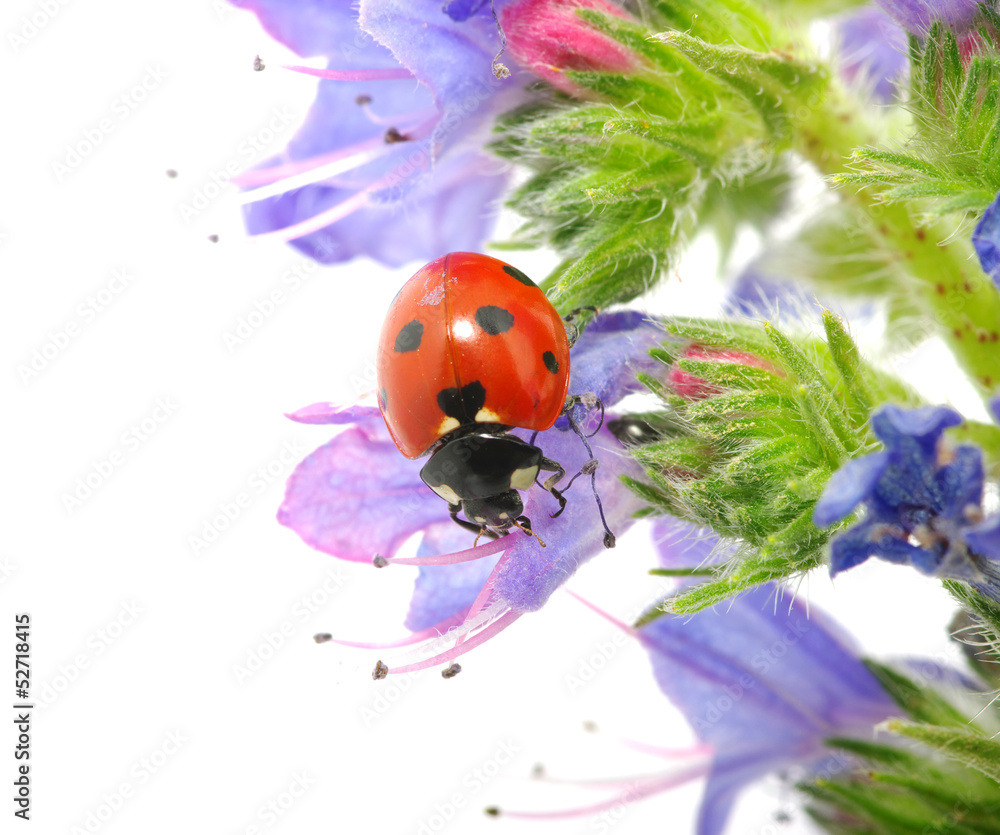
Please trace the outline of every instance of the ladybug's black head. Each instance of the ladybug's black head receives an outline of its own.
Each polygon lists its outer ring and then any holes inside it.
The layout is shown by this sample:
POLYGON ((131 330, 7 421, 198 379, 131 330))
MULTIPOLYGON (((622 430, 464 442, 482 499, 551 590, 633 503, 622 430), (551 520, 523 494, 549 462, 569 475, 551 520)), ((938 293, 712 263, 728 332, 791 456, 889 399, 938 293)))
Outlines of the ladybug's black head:
POLYGON ((543 455, 540 449, 513 436, 479 431, 477 426, 472 433, 461 434, 461 430, 436 451, 421 471, 421 479, 454 509, 461 508, 468 521, 477 529, 486 528, 504 532, 517 523, 524 507, 518 491, 528 489, 535 481, 543 455))
POLYGON ((523 504, 518 492, 512 489, 494 496, 483 499, 462 499, 461 504, 466 519, 478 526, 485 526, 492 529, 505 530, 511 527, 522 513, 523 509, 523 504))

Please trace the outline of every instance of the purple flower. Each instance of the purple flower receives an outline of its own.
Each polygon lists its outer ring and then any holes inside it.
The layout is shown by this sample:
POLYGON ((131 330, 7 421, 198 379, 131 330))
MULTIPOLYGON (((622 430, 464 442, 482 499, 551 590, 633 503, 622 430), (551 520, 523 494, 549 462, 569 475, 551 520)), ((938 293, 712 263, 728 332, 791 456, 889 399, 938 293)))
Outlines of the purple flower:
POLYGON ((906 35, 893 19, 876 7, 871 6, 839 18, 835 24, 840 70, 844 78, 852 84, 870 89, 874 100, 882 103, 891 102, 895 94, 897 81, 901 78, 908 68, 906 35))
MULTIPOLYGON (((813 606, 780 600, 781 586, 771 584, 759 587, 732 602, 721 604, 692 616, 663 615, 635 630, 587 604, 635 638, 648 650, 657 684, 684 715, 702 744, 684 751, 633 745, 668 758, 674 764, 668 772, 599 783, 618 792, 614 796, 595 805, 558 812, 530 813, 503 811, 507 817, 552 818, 592 814, 663 792, 695 779, 707 778, 696 829, 697 835, 719 835, 741 790, 759 778, 795 767, 810 776, 834 776, 851 764, 846 757, 826 747, 825 741, 833 737, 871 738, 874 726, 899 711, 848 642, 839 627, 813 606)), ((724 560, 731 552, 712 534, 668 517, 656 521, 655 534, 661 565, 667 568, 694 568, 724 560)))
POLYGON ((280 236, 314 259, 329 263, 366 255, 390 266, 430 260, 446 250, 477 250, 493 228, 498 202, 508 182, 505 167, 481 151, 497 114, 524 102, 527 74, 498 81, 491 69, 499 38, 488 3, 457 0, 362 0, 360 5, 309 0, 231 0, 235 5, 253 10, 271 35, 303 56, 326 56, 328 71, 306 71, 324 78, 305 122, 282 154, 236 180, 247 192, 246 221, 250 234, 280 236))
MULTIPOLYGON (((601 516, 584 478, 572 488, 565 511, 555 520, 549 515, 557 509, 553 497, 539 488, 525 492, 525 511, 545 548, 535 538, 518 533, 474 547, 474 536, 451 522, 446 504, 426 487, 419 477, 421 462, 407 459, 395 448, 377 408, 361 404, 344 409, 320 403, 289 416, 301 422, 351 425, 301 462, 290 478, 278 521, 295 530, 308 545, 343 559, 370 562, 376 553, 389 563, 421 566, 406 625, 414 634, 401 643, 416 645, 417 660, 390 668, 391 673, 406 672, 450 661, 499 632, 526 612, 537 610, 580 565, 604 550, 601 516), (414 534, 422 535, 417 557, 393 559, 402 544, 414 534)), ((654 372, 659 364, 646 354, 664 335, 662 329, 637 314, 626 312, 601 315, 582 335, 573 348, 570 392, 596 391, 609 406, 640 387, 634 378, 638 371, 654 372)), ((643 503, 621 483, 620 476, 641 477, 641 470, 605 427, 590 440, 598 459, 597 486, 609 526, 617 535, 625 530, 643 503)), ((573 474, 589 459, 577 434, 557 426, 539 434, 535 443, 573 474)), ((527 440, 531 433, 515 432, 527 440)))
POLYGON ((810 305, 812 300, 808 293, 803 291, 801 284, 772 274, 763 266, 763 258, 758 258, 746 266, 736 277, 729 291, 729 295, 723 306, 723 312, 731 317, 765 318, 791 312, 793 316, 810 305))
POLYGON ((685 715, 699 739, 713 750, 696 830, 699 835, 721 833, 737 796, 744 787, 769 773, 798 766, 811 773, 837 773, 846 767, 846 759, 825 747, 825 740, 834 737, 870 738, 875 725, 897 712, 894 704, 833 623, 814 606, 780 600, 781 587, 771 584, 759 587, 735 600, 691 616, 661 616, 638 630, 638 636, 650 654, 654 675, 662 691, 685 715))
POLYGON ((925 574, 968 581, 997 599, 1000 552, 995 520, 982 520, 983 467, 980 449, 969 445, 948 446, 941 437, 947 428, 961 424, 961 416, 947 407, 930 407, 908 410, 888 404, 872 417, 872 427, 885 449, 849 461, 832 476, 814 510, 814 524, 825 528, 845 518, 861 503, 867 510, 862 520, 834 538, 831 547, 831 574, 836 574, 875 556, 895 563, 911 565, 925 574))
POLYGON ((980 0, 878 0, 878 4, 893 18, 910 33, 921 35, 928 31, 933 21, 940 20, 958 34, 968 31, 979 12, 980 0))
POLYGON ((973 244, 983 270, 993 281, 996 286, 1000 289, 1000 205, 1000 194, 987 208, 975 228, 972 237, 973 244))

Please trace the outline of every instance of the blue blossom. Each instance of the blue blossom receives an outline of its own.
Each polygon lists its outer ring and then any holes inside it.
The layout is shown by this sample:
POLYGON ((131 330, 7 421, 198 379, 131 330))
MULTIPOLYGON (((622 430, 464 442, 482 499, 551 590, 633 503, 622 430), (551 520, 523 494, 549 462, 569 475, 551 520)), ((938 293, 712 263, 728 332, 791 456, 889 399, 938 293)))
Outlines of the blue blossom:
POLYGON ((781 587, 771 584, 759 587, 735 600, 689 616, 664 615, 637 630, 639 638, 649 652, 655 678, 662 691, 684 714, 698 738, 713 749, 698 818, 696 835, 716 835, 722 832, 735 800, 746 786, 772 772, 798 767, 807 774, 831 776, 844 770, 850 762, 824 745, 831 737, 871 738, 874 726, 897 712, 894 704, 836 626, 815 606, 781 600, 781 587))
POLYGON ((727 316, 734 317, 766 318, 791 312, 793 316, 806 307, 812 301, 799 283, 771 274, 764 265, 765 259, 761 257, 756 259, 746 266, 735 278, 723 306, 723 311, 727 316))
POLYGON ((874 100, 883 103, 892 101, 895 95, 897 82, 904 74, 908 68, 906 35, 893 19, 877 7, 870 6, 836 19, 835 32, 841 74, 851 83, 870 89, 874 100))
POLYGON ((983 270, 993 281, 996 286, 1000 289, 1000 194, 988 207, 975 227, 972 237, 973 244, 983 270))
POLYGON ((942 21, 957 33, 963 33, 969 30, 979 12, 980 0, 878 0, 878 4, 905 29, 914 34, 923 34, 928 31, 932 22, 936 20, 942 21))
MULTIPOLYGON (((747 785, 773 772, 797 768, 802 777, 834 776, 852 765, 849 759, 824 744, 831 737, 871 738, 876 724, 899 712, 838 626, 814 606, 781 599, 782 587, 771 583, 731 601, 690 616, 664 614, 636 629, 617 621, 592 604, 586 604, 642 643, 649 655, 657 684, 688 721, 701 744, 684 750, 658 748, 645 743, 632 746, 671 761, 670 770, 621 780, 601 780, 596 784, 617 791, 610 799, 585 807, 554 812, 533 813, 502 811, 503 816, 519 818, 561 818, 593 814, 657 794, 697 779, 707 778, 696 827, 696 835, 718 835, 724 828, 734 802, 747 785)), ((670 569, 695 568, 727 559, 732 553, 713 533, 664 516, 653 525, 660 565, 670 569)))
MULTIPOLYGON (((406 624, 413 634, 399 644, 415 644, 415 661, 390 666, 390 672, 405 672, 447 662, 498 633, 523 614, 541 608, 556 589, 581 565, 604 550, 603 527, 592 495, 583 482, 573 486, 565 512, 553 520, 554 499, 542 489, 525 492, 525 512, 546 547, 532 537, 516 534, 474 547, 474 536, 449 520, 447 504, 430 491, 418 476, 422 462, 407 459, 395 448, 376 406, 363 403, 344 408, 319 403, 289 416, 310 424, 339 424, 347 427, 300 463, 289 480, 278 518, 312 547, 340 558, 370 563, 376 553, 391 564, 419 565, 420 571, 406 624), (416 557, 395 557, 402 544, 416 533, 421 537, 416 557)), ((602 314, 582 335, 573 348, 570 392, 597 391, 609 407, 639 387, 634 378, 638 371, 655 372, 659 364, 646 354, 664 335, 660 327, 635 313, 602 314)), ((641 470, 605 427, 590 440, 599 461, 597 484, 609 526, 618 535, 629 527, 642 502, 620 482, 622 474, 641 479, 641 470)), ((556 426, 539 434, 535 443, 572 473, 578 472, 589 456, 574 432, 556 426)), ((527 440, 531 433, 516 433, 527 440)))
POLYGON ((390 266, 430 260, 445 250, 477 250, 493 228, 498 205, 508 182, 507 168, 481 151, 497 115, 525 101, 526 72, 504 80, 495 79, 491 67, 500 40, 487 2, 427 0, 364 0, 359 4, 310 0, 231 0, 236 5, 254 11, 271 35, 305 57, 326 56, 328 72, 313 72, 331 79, 320 81, 316 100, 301 128, 282 153, 236 181, 247 189, 245 215, 250 234, 280 236, 317 261, 330 263, 366 255, 390 266))
POLYGON ((875 556, 894 563, 909 564, 925 574, 968 581, 997 599, 1000 551, 995 520, 982 520, 983 467, 980 449, 969 445, 948 446, 942 438, 945 429, 961 424, 961 417, 948 407, 928 407, 910 410, 888 404, 872 417, 872 427, 885 449, 849 461, 834 474, 814 510, 813 520, 818 527, 828 527, 845 518, 861 503, 867 510, 862 520, 834 538, 831 545, 831 574, 836 574, 875 556))

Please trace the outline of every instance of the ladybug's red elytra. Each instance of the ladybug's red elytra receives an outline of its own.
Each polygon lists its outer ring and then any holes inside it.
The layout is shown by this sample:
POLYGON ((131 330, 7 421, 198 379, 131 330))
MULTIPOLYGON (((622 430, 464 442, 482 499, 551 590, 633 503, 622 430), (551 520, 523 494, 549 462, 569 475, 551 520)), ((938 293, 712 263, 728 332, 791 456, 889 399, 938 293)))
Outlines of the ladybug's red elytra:
POLYGON ((554 486, 566 473, 559 463, 546 457, 540 448, 507 433, 512 427, 540 431, 550 428, 566 408, 570 368, 570 341, 566 325, 540 288, 520 270, 493 257, 458 251, 429 262, 405 283, 391 304, 380 337, 377 362, 377 394, 379 406, 393 440, 404 455, 412 459, 431 455, 421 472, 421 479, 448 504, 453 521, 470 530, 496 538, 515 526, 531 534, 519 492, 533 485, 540 471, 553 474, 541 485, 559 501, 560 513, 567 501, 554 486))

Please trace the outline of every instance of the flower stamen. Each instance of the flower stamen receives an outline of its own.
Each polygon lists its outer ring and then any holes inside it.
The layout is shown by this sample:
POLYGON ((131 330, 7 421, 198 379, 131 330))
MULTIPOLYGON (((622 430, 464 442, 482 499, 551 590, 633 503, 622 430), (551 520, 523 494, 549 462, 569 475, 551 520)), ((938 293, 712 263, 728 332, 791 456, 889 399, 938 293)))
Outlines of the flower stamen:
POLYGON ((510 544, 499 538, 483 545, 452 553, 410 557, 386 558, 387 563, 391 565, 413 565, 418 566, 449 565, 473 561, 496 553, 505 549, 510 544))
POLYGON ((368 81, 413 79, 416 77, 409 71, 402 67, 394 68, 351 70, 341 70, 319 69, 298 65, 282 65, 285 69, 329 80, 352 81, 368 81))
POLYGON ((457 658, 494 637, 520 618, 521 612, 508 610, 463 643, 459 644, 446 651, 425 659, 409 664, 389 669, 389 674, 398 674, 414 672, 443 664, 449 664, 457 658))

